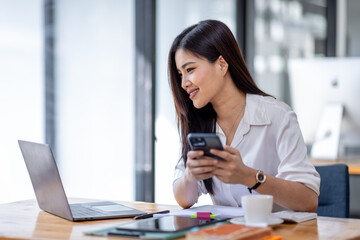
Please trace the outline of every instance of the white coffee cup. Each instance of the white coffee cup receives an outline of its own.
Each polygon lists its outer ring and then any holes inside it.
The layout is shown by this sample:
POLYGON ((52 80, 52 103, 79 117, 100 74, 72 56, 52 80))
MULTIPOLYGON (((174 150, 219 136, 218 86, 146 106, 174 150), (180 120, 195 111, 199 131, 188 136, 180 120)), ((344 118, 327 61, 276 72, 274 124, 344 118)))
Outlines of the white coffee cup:
POLYGON ((241 201, 245 219, 245 224, 249 226, 267 226, 268 224, 269 217, 272 210, 273 202, 273 196, 271 195, 263 195, 255 194, 253 195, 248 195, 242 196, 241 201))

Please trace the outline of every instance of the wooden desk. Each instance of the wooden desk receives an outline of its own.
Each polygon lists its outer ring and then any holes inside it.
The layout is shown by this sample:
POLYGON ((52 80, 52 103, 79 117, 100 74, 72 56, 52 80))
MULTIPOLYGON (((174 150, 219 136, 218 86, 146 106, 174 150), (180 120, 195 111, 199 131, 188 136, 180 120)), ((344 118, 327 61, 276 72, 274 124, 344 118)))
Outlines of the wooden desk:
POLYGON ((311 162, 315 165, 323 165, 340 164, 344 164, 348 165, 349 169, 349 174, 352 175, 360 175, 360 159, 356 160, 320 160, 310 159, 311 162))
MULTIPOLYGON (((0 238, 3 239, 93 239, 120 239, 115 238, 96 237, 84 235, 83 231, 95 230, 114 226, 127 221, 132 221, 132 219, 124 219, 81 222, 74 223, 69 221, 44 212, 39 209, 35 200, 24 201, 0 205, 0 238)), ((303 240, 320 239, 344 239, 355 238, 360 239, 360 219, 347 219, 320 217, 318 219, 298 224, 282 224, 273 228, 273 236, 281 235, 284 240, 288 239, 295 240, 299 239, 303 240)), ((145 211, 150 212, 168 209, 173 211, 181 209, 177 206, 173 206, 157 204, 138 202, 131 203, 127 202, 119 202, 125 205, 137 208, 145 211)), ((78 200, 73 202, 82 202, 78 200)))

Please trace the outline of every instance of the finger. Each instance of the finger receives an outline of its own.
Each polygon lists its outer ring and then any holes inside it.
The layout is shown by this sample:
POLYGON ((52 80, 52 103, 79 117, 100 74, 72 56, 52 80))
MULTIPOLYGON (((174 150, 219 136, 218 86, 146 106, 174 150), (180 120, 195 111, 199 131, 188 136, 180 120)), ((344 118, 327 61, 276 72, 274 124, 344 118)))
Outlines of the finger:
POLYGON ((195 159, 200 157, 204 155, 204 152, 200 150, 201 151, 189 151, 187 155, 188 159, 195 159))
POLYGON ((227 176, 228 172, 227 170, 220 168, 218 168, 213 171, 214 175, 218 177, 219 178, 221 178, 227 176))
POLYGON ((203 167, 195 168, 191 169, 191 173, 194 175, 199 175, 203 174, 210 173, 216 170, 216 167, 211 167, 212 166, 208 167, 203 167))
POLYGON ((217 160, 217 159, 213 157, 207 156, 203 155, 205 156, 202 156, 196 159, 197 160, 217 160))
POLYGON ((218 169, 213 172, 214 176, 215 176, 221 181, 225 183, 230 183, 231 175, 229 172, 229 171, 224 170, 220 169, 218 169))
POLYGON ((224 150, 225 148, 225 151, 229 152, 231 154, 236 155, 240 155, 239 151, 237 149, 233 148, 228 145, 225 145, 224 150))
POLYGON ((198 167, 210 166, 214 166, 216 165, 218 161, 211 158, 201 158, 199 159, 189 159, 187 162, 187 167, 193 168, 198 167))
POLYGON ((206 174, 196 175, 195 177, 198 181, 201 180, 208 179, 214 176, 214 174, 212 173, 208 173, 206 174))
MULTIPOLYGON (((215 149, 211 149, 210 152, 211 153, 224 159, 227 161, 231 161, 232 159, 231 155, 229 152, 215 149)), ((219 162, 221 162, 220 160, 219 162)))

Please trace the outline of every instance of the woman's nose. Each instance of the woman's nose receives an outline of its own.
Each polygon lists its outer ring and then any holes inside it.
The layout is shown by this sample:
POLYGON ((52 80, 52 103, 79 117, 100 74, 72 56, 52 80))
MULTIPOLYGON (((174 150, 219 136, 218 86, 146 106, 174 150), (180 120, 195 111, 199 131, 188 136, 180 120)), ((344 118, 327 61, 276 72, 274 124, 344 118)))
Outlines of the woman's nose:
POLYGON ((191 83, 187 78, 183 77, 182 80, 181 84, 182 88, 186 90, 191 84, 191 83))

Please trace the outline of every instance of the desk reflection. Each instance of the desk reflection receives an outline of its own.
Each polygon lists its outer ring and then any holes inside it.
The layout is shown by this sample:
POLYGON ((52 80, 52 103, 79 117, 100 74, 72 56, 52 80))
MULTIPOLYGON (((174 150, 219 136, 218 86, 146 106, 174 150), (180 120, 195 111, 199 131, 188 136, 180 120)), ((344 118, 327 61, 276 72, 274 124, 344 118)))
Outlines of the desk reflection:
POLYGON ((294 239, 294 236, 301 236, 303 240, 304 239, 318 239, 318 234, 317 219, 312 220, 308 221, 298 224, 296 223, 285 223, 278 225, 272 227, 273 231, 273 235, 280 235, 285 239, 294 239))
POLYGON ((47 237, 51 238, 51 237, 55 238, 59 233, 54 234, 54 228, 55 228, 61 231, 61 237, 66 238, 70 238, 73 228, 74 223, 65 219, 59 217, 49 213, 42 211, 40 211, 37 218, 33 234, 34 239, 35 238, 42 238, 47 237))

